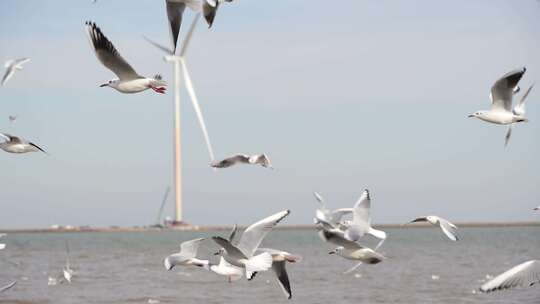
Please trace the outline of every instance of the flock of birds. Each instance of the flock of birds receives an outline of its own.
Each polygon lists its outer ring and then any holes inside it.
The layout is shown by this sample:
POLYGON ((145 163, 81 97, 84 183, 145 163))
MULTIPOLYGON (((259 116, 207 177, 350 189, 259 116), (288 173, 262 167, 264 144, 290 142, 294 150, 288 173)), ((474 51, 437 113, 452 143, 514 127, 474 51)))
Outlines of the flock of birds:
MULTIPOLYGON (((251 225, 238 237, 238 229, 235 225, 228 238, 214 236, 210 238, 219 248, 214 254, 220 256, 218 264, 197 257, 199 245, 207 239, 199 238, 183 242, 179 252, 170 255, 164 259, 165 269, 170 270, 177 266, 196 266, 226 277, 229 282, 239 280, 244 276, 251 281, 257 273, 272 269, 280 286, 288 299, 292 297, 290 282, 286 269, 286 264, 302 261, 300 256, 281 250, 260 247, 267 234, 280 222, 289 215, 290 210, 284 210, 263 219, 251 225)), ((369 190, 365 190, 352 208, 328 209, 322 196, 314 192, 316 200, 321 204, 315 213, 314 223, 320 237, 324 241, 336 247, 328 253, 357 262, 343 273, 350 273, 363 264, 376 264, 384 261, 385 257, 377 251, 387 238, 387 233, 374 228, 371 223, 371 199, 369 190), (374 249, 363 246, 358 242, 367 235, 370 235, 380 240, 374 249), (352 220, 342 220, 347 216, 351 216, 352 220)), ((112 43, 94 22, 88 21, 86 27, 89 39, 96 56, 100 62, 118 77, 99 86, 112 88, 121 93, 137 93, 150 89, 159 94, 165 94, 167 84, 158 73, 152 77, 141 76, 120 54, 112 43)), ((525 115, 525 101, 534 86, 531 85, 514 107, 512 97, 521 91, 518 84, 526 71, 525 67, 509 72, 496 81, 490 89, 491 109, 475 112, 468 117, 475 117, 486 122, 509 126, 505 138, 505 147, 509 142, 514 126, 519 123, 528 121, 525 115)), ((153 43, 171 54, 175 53, 183 15, 186 8, 202 13, 209 27, 213 25, 219 5, 233 0, 166 0, 166 7, 174 48, 170 50, 153 43)), ((499 275, 482 285, 478 290, 485 292, 534 284, 540 282, 540 260, 531 260, 518 265, 499 275)), ((218 161, 212 161, 211 168, 226 168, 240 164, 259 165, 266 168, 273 168, 267 155, 263 154, 253 155, 237 154, 218 161)), ((16 136, 5 133, 0 133, 4 140, 0 145, 1 150, 11 153, 46 152, 34 143, 16 136)), ((449 221, 436 215, 415 218, 409 223, 426 222, 438 227, 451 241, 458 241, 457 227, 449 221)), ((5 64, 6 70, 1 82, 3 86, 31 59, 22 58, 15 60, 8 60, 5 64)), ((68 257, 61 274, 57 277, 49 277, 49 285, 64 281, 70 283, 74 274, 69 262, 69 248, 66 242, 68 257)), ((0 293, 11 288, 18 282, 14 281, 0 288, 0 293)), ((14 123, 17 116, 9 115, 9 120, 14 123)), ((5 244, 0 244, 0 251, 6 248, 5 244)), ((533 210, 540 210, 540 206, 533 210)))

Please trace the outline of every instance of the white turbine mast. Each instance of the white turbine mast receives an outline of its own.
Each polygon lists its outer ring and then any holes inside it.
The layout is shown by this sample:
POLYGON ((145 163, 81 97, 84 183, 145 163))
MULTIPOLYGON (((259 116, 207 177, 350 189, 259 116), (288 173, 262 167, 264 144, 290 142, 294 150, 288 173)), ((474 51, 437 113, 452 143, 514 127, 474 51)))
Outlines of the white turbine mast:
POLYGON ((186 224, 182 222, 182 201, 181 146, 180 113, 180 90, 181 82, 180 69, 184 79, 186 88, 197 116, 203 134, 210 158, 210 162, 214 161, 214 154, 199 103, 186 63, 185 55, 197 23, 200 17, 200 13, 197 13, 191 24, 178 55, 174 54, 174 48, 170 49, 155 42, 146 37, 143 37, 153 45, 165 52, 164 60, 173 64, 174 82, 174 149, 174 181, 175 203, 176 208, 175 217, 175 224, 179 225, 186 224))

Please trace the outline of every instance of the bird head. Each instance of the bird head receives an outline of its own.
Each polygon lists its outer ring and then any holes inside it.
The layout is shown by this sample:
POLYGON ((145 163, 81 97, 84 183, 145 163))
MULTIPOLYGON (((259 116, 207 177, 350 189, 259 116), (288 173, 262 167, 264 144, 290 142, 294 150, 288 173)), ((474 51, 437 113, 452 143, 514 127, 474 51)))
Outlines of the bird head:
POLYGON ((106 83, 100 85, 99 87, 114 87, 112 88, 116 87, 119 81, 120 80, 114 79, 112 80, 110 80, 106 83))
POLYGON ((484 116, 485 115, 485 111, 479 111, 475 112, 467 116, 470 118, 474 117, 479 118, 484 116))

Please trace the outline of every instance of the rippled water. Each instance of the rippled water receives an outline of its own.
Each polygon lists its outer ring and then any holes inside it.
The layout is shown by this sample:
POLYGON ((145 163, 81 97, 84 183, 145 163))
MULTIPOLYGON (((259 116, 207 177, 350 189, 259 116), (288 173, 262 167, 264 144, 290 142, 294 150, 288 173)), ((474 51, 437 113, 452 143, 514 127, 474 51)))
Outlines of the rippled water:
MULTIPOLYGON (((288 303, 270 272, 260 274, 252 281, 227 282, 225 278, 198 268, 180 268, 167 272, 162 265, 162 258, 177 250, 181 241, 218 234, 225 236, 227 232, 196 232, 165 231, 161 232, 22 234, 11 234, 2 240, 9 246, 0 253, 0 286, 14 279, 19 283, 12 289, 0 295, 0 303, 148 303, 149 299, 157 300, 161 303, 288 303), (65 239, 70 243, 72 265, 78 273, 72 284, 47 286, 48 275, 57 275, 65 263, 65 239)), ((294 298, 289 302, 305 303, 540 303, 540 286, 488 294, 476 294, 472 291, 477 289, 487 274, 495 275, 522 261, 540 258, 540 227, 519 228, 460 228, 461 241, 454 243, 446 240, 437 229, 385 229, 390 235, 381 250, 389 258, 379 265, 362 265, 355 274, 343 275, 342 272, 352 266, 352 262, 327 253, 332 248, 320 240, 314 230, 277 230, 272 232, 264 243, 265 247, 276 248, 303 255, 303 262, 288 266, 294 298), (433 275, 440 277, 434 281, 433 275)), ((201 249, 200 256, 209 256, 216 248, 209 240, 201 249)), ((368 240, 370 245, 376 244, 376 240, 368 240)))

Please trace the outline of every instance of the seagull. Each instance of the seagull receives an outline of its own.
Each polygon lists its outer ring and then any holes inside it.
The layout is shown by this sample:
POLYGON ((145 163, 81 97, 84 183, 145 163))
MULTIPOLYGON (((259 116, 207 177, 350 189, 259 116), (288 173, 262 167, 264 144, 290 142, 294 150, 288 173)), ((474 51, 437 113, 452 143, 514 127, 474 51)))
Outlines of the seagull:
POLYGON ((316 211, 316 215, 314 219, 315 224, 323 223, 327 223, 333 226, 338 225, 340 222, 342 217, 349 214, 353 212, 353 208, 342 208, 334 210, 333 211, 328 209, 322 196, 319 193, 315 192, 313 194, 316 199, 321 205, 316 211))
MULTIPOLYGON (((6 245, 7 244, 0 243, 0 250, 1 250, 5 249, 6 245)), ((2 238, 7 235, 5 234, 0 234, 0 238, 2 238)))
POLYGON ((66 240, 65 246, 66 244, 66 263, 63 269, 63 276, 66 282, 71 283, 73 277, 75 273, 73 269, 71 269, 70 264, 70 254, 69 245, 67 241, 66 240))
POLYGON ((209 260, 201 260, 196 258, 197 253, 200 243, 206 238, 198 238, 192 240, 181 243, 180 248, 180 252, 170 255, 164 259, 164 265, 167 270, 172 270, 176 266, 195 266, 209 268, 209 260))
POLYGON ((8 118, 11 123, 13 123, 17 120, 17 116, 13 115, 9 115, 8 118))
POLYGON ((246 164, 250 164, 254 165, 257 164, 267 168, 273 169, 269 159, 265 154, 253 155, 251 156, 243 154, 237 154, 226 158, 220 161, 212 162, 210 166, 214 168, 227 168, 240 163, 246 164))
POLYGON ((208 28, 211 28, 220 3, 227 2, 231 2, 234 0, 202 0, 204 1, 202 7, 204 17, 208 24, 208 28))
POLYGON ((369 190, 365 189, 355 204, 353 210, 353 220, 348 224, 344 234, 345 238, 351 241, 357 241, 366 234, 369 234, 381 240, 374 250, 377 250, 382 244, 386 238, 386 232, 372 228, 371 225, 370 211, 371 201, 369 190))
POLYGON ((174 54, 176 50, 176 47, 181 25, 182 21, 183 13, 187 5, 191 10, 197 12, 201 10, 201 4, 200 0, 166 0, 166 6, 167 14, 171 32, 173 44, 174 47, 171 53, 174 54))
POLYGON ((277 281, 288 300, 292 298, 292 293, 288 276, 286 269, 286 262, 295 263, 301 261, 302 259, 300 256, 289 253, 285 251, 268 248, 259 248, 256 252, 266 252, 272 255, 273 262, 272 263, 272 268, 276 276, 277 281))
POLYGON ((17 281, 14 281, 4 286, 1 286, 0 289, 0 293, 2 293, 10 289, 16 285, 17 283, 17 281))
POLYGON ((528 122, 524 115, 525 114, 524 101, 532 87, 527 91, 519 103, 512 110, 512 96, 519 91, 518 83, 526 71, 525 66, 521 69, 514 70, 506 74, 494 83, 491 89, 490 98, 492 102, 491 110, 478 111, 468 116, 471 117, 475 117, 481 120, 491 123, 503 125, 510 125, 506 135, 506 144, 508 143, 511 133, 512 125, 519 122, 528 122))
POLYGON ((279 222, 289 215, 290 210, 284 210, 263 219, 253 224, 246 229, 241 236, 237 244, 233 244, 228 240, 217 236, 211 237, 215 242, 222 247, 222 255, 226 261, 235 266, 245 268, 246 277, 251 280, 255 272, 268 270, 272 265, 273 260, 272 255, 266 252, 254 256, 257 249, 264 238, 279 222))
POLYGON ((166 83, 159 74, 151 78, 146 78, 137 74, 137 73, 121 56, 114 46, 102 32, 100 28, 93 22, 87 21, 86 23, 87 31, 96 55, 100 62, 114 73, 119 78, 111 80, 107 83, 100 85, 100 87, 111 87, 122 93, 137 93, 148 89, 152 89, 157 93, 164 94, 166 89, 166 83))
POLYGON ((324 229, 318 232, 320 237, 327 242, 337 245, 339 246, 333 250, 328 253, 331 254, 336 254, 350 260, 356 260, 360 262, 355 265, 349 269, 344 272, 346 274, 352 272, 362 264, 364 263, 369 264, 376 264, 382 261, 385 257, 369 248, 362 246, 356 242, 346 239, 343 234, 336 231, 331 231, 324 229))
POLYGON ((22 59, 10 60, 6 61, 4 65, 6 69, 6 71, 2 79, 1 84, 3 85, 14 75, 15 71, 24 69, 22 65, 30 61, 30 58, 20 58, 22 59))
POLYGON ((20 138, 6 133, 0 133, 0 137, 6 140, 0 144, 0 149, 10 153, 20 153, 35 152, 40 151, 47 154, 44 150, 35 144, 26 140, 20 138))
POLYGON ((444 233, 449 239, 453 241, 457 241, 458 240, 457 231, 458 228, 453 224, 449 221, 443 218, 433 215, 428 215, 430 216, 420 217, 415 219, 410 222, 410 223, 419 222, 428 222, 433 225, 438 225, 444 233))
POLYGON ((484 284, 480 288, 480 292, 490 292, 498 290, 514 288, 515 287, 532 286, 532 285, 540 282, 540 260, 531 260, 516 266, 497 276, 484 284))

